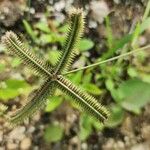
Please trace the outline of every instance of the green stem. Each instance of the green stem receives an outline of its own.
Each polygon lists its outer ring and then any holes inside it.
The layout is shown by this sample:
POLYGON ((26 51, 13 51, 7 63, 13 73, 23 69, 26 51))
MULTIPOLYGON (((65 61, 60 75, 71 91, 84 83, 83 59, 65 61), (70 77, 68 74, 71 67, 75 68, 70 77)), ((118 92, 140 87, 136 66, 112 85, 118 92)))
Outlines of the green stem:
POLYGON ((150 1, 148 1, 147 6, 144 13, 142 20, 145 21, 143 20, 147 19, 148 16, 150 12, 150 1))
POLYGON ((101 64, 108 63, 106 62, 110 62, 117 59, 128 56, 137 52, 150 48, 150 45, 148 45, 143 47, 142 47, 129 52, 123 54, 109 59, 107 59, 103 61, 98 62, 87 66, 84 66, 84 67, 69 71, 63 74, 64 75, 66 75, 76 72, 90 68, 97 66, 101 64))

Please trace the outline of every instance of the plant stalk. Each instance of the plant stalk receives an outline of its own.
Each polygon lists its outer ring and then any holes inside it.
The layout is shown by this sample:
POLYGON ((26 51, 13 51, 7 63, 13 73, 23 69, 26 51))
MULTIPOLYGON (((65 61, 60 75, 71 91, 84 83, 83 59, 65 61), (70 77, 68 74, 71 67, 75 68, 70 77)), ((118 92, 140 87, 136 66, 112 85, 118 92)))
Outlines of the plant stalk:
POLYGON ((77 72, 83 70, 94 67, 98 66, 98 65, 113 61, 113 60, 117 60, 117 59, 131 55, 136 53, 137 52, 150 48, 150 45, 149 45, 142 47, 131 51, 120 55, 118 56, 113 57, 99 62, 86 66, 76 69, 69 71, 61 75, 66 75, 77 72))

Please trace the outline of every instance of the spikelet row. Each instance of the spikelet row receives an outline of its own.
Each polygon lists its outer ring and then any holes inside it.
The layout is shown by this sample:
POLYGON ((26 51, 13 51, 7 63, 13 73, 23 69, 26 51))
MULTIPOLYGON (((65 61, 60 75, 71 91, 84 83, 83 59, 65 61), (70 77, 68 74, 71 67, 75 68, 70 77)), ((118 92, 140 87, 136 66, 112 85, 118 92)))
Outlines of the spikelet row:
POLYGON ((21 123, 26 119, 30 117, 35 114, 38 110, 44 107, 47 101, 47 97, 52 94, 53 94, 54 90, 53 81, 50 80, 52 79, 48 79, 33 95, 33 96, 30 101, 25 104, 25 106, 24 106, 13 115, 9 118, 11 125, 13 126, 17 125, 21 123))
POLYGON ((64 72, 68 70, 70 67, 76 54, 76 50, 75 52, 78 43, 83 33, 84 27, 84 17, 83 13, 81 9, 74 9, 70 12, 69 19, 69 26, 68 31, 66 36, 64 45, 62 51, 62 53, 60 59, 58 59, 58 63, 56 65, 56 69, 55 73, 58 74, 62 73, 62 71, 64 72))
POLYGON ((25 46, 19 39, 16 34, 10 31, 8 32, 6 32, 5 36, 2 37, 2 43, 5 45, 9 52, 17 56, 21 59, 23 63, 27 65, 33 70, 37 73, 44 77, 48 78, 50 77, 52 72, 52 68, 50 64, 49 63, 45 63, 42 61, 32 53, 26 48, 25 47, 25 46))
POLYGON ((98 119, 98 120, 103 122, 108 118, 109 114, 106 108, 99 103, 95 98, 88 94, 86 92, 81 90, 77 87, 70 81, 62 76, 59 76, 56 83, 56 86, 63 91, 72 97, 75 103, 80 104, 78 105, 82 107, 80 108, 87 112, 92 116, 98 119))

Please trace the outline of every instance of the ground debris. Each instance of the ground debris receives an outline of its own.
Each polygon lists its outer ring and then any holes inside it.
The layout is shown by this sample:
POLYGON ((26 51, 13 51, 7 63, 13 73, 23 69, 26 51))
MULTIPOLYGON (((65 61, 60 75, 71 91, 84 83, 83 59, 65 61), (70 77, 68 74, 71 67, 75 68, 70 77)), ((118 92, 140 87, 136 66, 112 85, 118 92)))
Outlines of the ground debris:
POLYGON ((4 26, 9 27, 14 25, 22 15, 23 11, 22 12, 23 8, 23 6, 24 8, 26 3, 25 1, 27 0, 22 1, 24 0, 12 0, 14 1, 8 0, 3 0, 1 1, 0 2, 0 24, 1 22, 4 26))

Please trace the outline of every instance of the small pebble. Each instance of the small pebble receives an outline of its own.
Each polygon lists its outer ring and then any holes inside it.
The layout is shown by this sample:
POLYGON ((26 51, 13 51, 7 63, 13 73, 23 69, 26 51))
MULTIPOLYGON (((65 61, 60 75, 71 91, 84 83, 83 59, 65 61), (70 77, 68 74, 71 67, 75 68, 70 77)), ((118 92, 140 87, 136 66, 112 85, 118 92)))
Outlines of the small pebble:
POLYGON ((101 24, 104 20, 104 18, 108 15, 110 11, 108 6, 106 2, 104 1, 92 1, 91 4, 90 4, 93 16, 93 18, 101 24))
POLYGON ((142 46, 146 44, 147 40, 144 36, 140 36, 139 39, 139 45, 142 46))
POLYGON ((83 150, 88 150, 88 146, 87 143, 82 143, 81 147, 82 149, 83 150))
POLYGON ((147 125, 143 126, 141 130, 143 138, 150 141, 150 125, 145 126, 147 125))
POLYGON ((3 140, 3 131, 0 131, 0 142, 4 141, 3 140))
POLYGON ((30 126, 32 127, 29 127, 28 131, 29 133, 33 133, 35 131, 35 127, 34 126, 30 126))
POLYGON ((16 150, 18 146, 17 145, 16 143, 8 142, 7 145, 7 150, 16 150))
POLYGON ((111 138, 107 140, 107 141, 102 147, 103 150, 111 150, 113 147, 115 143, 114 139, 111 138))
POLYGON ((132 147, 131 146, 131 150, 150 150, 149 148, 149 144, 145 143, 140 143, 142 144, 137 144, 132 147))
POLYGON ((24 138, 21 142, 20 146, 21 150, 27 150, 31 147, 31 143, 32 143, 30 138, 26 138, 28 137, 24 138))
POLYGON ((61 11, 65 8, 65 1, 61 0, 63 1, 60 1, 56 3, 55 3, 54 7, 56 11, 60 12, 61 11))
POLYGON ((26 127, 22 126, 20 127, 15 128, 10 132, 8 138, 9 136, 9 140, 19 140, 19 141, 23 139, 25 135, 24 136, 25 128, 26 127))
POLYGON ((113 1, 117 4, 120 4, 121 2, 121 0, 115 0, 113 1))
POLYGON ((40 113, 38 111, 33 117, 34 122, 35 121, 39 121, 41 116, 40 117, 40 113))

